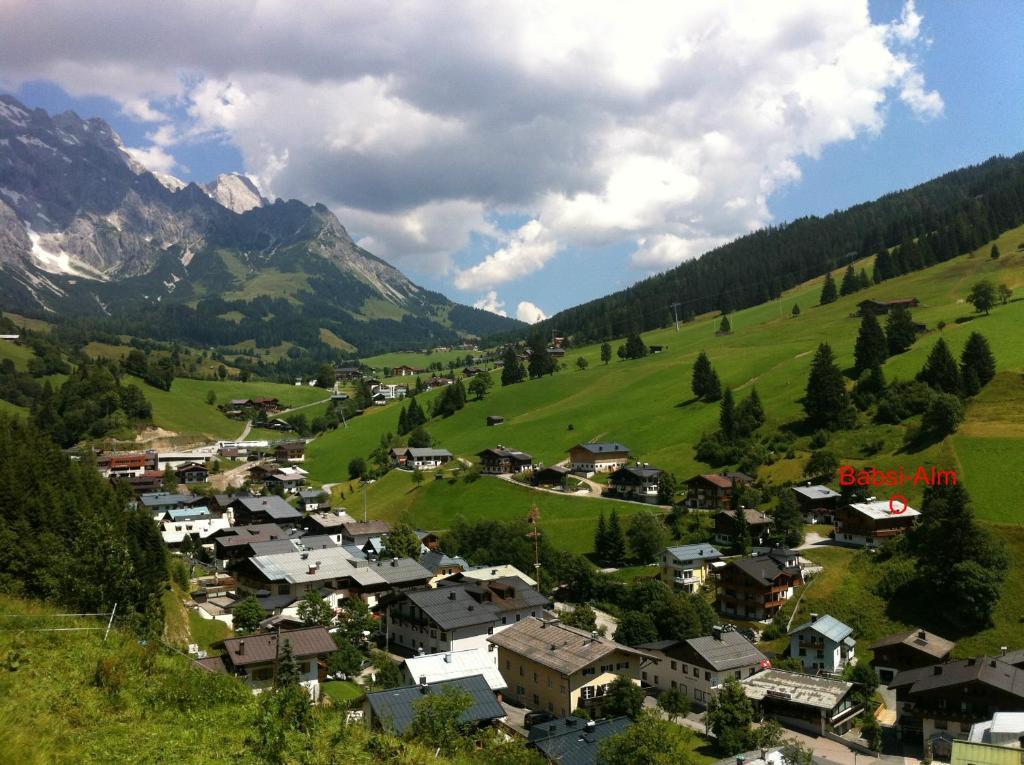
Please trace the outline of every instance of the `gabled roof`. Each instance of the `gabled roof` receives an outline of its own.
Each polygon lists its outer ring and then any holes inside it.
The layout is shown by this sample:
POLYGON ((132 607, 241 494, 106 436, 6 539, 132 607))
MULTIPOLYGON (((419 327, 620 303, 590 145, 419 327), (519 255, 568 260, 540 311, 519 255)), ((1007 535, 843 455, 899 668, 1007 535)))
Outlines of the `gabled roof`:
POLYGON ((506 613, 533 607, 540 608, 547 607, 550 601, 517 578, 505 577, 483 582, 452 582, 444 579, 437 588, 408 591, 405 596, 426 614, 440 629, 449 630, 472 625, 496 623, 506 613), (505 597, 500 597, 499 592, 508 593, 505 597))
POLYGON ((407 658, 405 662, 406 669, 413 681, 419 683, 424 676, 427 683, 434 683, 477 675, 483 676, 493 692, 505 689, 507 685, 490 653, 484 647, 471 649, 430 654, 407 658))
POLYGON ((799 572, 797 568, 788 568, 772 556, 768 555, 760 555, 731 561, 730 564, 739 569, 753 579, 764 585, 770 585, 781 575, 785 573, 794 574, 799 572))
POLYGON ((406 447, 405 452, 410 458, 419 459, 434 457, 453 457, 452 453, 446 449, 432 448, 406 447))
POLYGON ((599 635, 595 637, 592 633, 554 621, 549 621, 529 617, 487 638, 489 642, 566 675, 570 675, 611 654, 619 652, 643 658, 656 658, 649 653, 622 645, 599 635))
POLYGON ((212 517, 210 510, 206 507, 202 506, 178 509, 174 509, 167 511, 171 521, 195 520, 212 517))
POLYGON ((314 522, 322 528, 340 528, 347 524, 357 522, 345 512, 322 511, 309 514, 305 519, 309 521, 314 522))
POLYGON ((469 693, 474 703, 460 716, 459 721, 463 723, 476 723, 500 719, 506 716, 506 712, 496 699, 485 678, 481 674, 422 686, 416 685, 368 693, 366 698, 374 713, 383 726, 394 730, 399 735, 404 734, 412 722, 416 711, 415 702, 431 694, 438 693, 447 687, 454 687, 469 693))
POLYGON ((388 534, 391 530, 391 525, 384 521, 375 520, 366 522, 350 521, 340 524, 341 529, 344 534, 354 537, 367 535, 372 536, 378 536, 388 534))
POLYGON ((334 640, 325 628, 317 626, 298 630, 285 631, 227 639, 223 641, 225 655, 232 665, 237 667, 270 662, 279 656, 278 645, 278 634, 280 634, 281 646, 288 641, 296 658, 304 658, 332 653, 338 648, 334 640))
MULTIPOLYGON (((764 513, 752 508, 744 508, 743 512, 746 518, 748 525, 754 526, 759 525, 766 525, 771 524, 772 519, 764 513)), ((725 516, 733 520, 737 518, 738 511, 734 510, 722 510, 717 513, 716 517, 721 516, 725 516)))
POLYGON ((252 513, 263 513, 276 521, 285 520, 293 520, 301 518, 303 514, 280 497, 273 495, 263 497, 237 497, 232 504, 241 505, 252 513))
POLYGON ((902 513, 893 513, 888 500, 859 503, 851 503, 848 507, 869 518, 875 520, 879 520, 893 518, 910 518, 922 515, 918 510, 907 506, 902 513))
POLYGON ((617 442, 593 442, 584 444, 577 444, 574 448, 580 448, 592 454, 625 453, 629 453, 630 449, 626 446, 617 442))
POLYGON ((151 508, 155 508, 166 507, 178 504, 186 504, 194 500, 194 496, 176 493, 164 492, 153 492, 140 495, 139 500, 144 507, 151 508))
POLYGON ((246 562, 268 582, 315 583, 336 579, 350 579, 363 587, 428 581, 433 574, 410 558, 404 558, 372 563, 362 560, 354 560, 349 552, 340 546, 310 551, 295 551, 264 555, 255 555, 246 562))
POLYGON ((937 659, 941 659, 948 655, 955 647, 955 643, 939 636, 921 629, 913 629, 907 632, 896 633, 882 638, 870 645, 872 650, 903 644, 913 649, 932 656, 937 659))
POLYGON ((890 688, 906 687, 911 695, 975 682, 1017 697, 1024 700, 1024 671, 997 659, 984 656, 899 672, 889 684, 890 688))
POLYGON ((769 659, 755 646, 737 631, 720 632, 720 637, 710 635, 679 641, 657 641, 636 646, 642 650, 659 651, 673 657, 680 656, 680 649, 687 647, 703 660, 704 665, 718 671, 725 671, 757 664, 765 665, 769 659))
POLYGON ((633 466, 626 466, 618 469, 610 474, 609 479, 623 476, 623 474, 635 477, 640 480, 657 479, 663 472, 660 468, 633 466))
POLYGON ((706 544, 695 544, 671 547, 666 548, 666 552, 673 556, 678 560, 705 560, 718 559, 722 557, 722 553, 713 546, 705 543, 706 544))
POLYGON ((586 721, 575 717, 571 717, 536 725, 529 730, 529 744, 536 747, 546 758, 561 765, 597 765, 600 743, 608 738, 622 733, 634 724, 628 717, 623 716, 599 721, 586 721))
POLYGON ((787 634, 792 635, 805 630, 809 629, 836 643, 843 641, 854 633, 852 628, 831 616, 826 614, 817 618, 816 620, 807 622, 790 630, 787 634))
POLYGON ((431 571, 435 571, 441 568, 454 566, 458 566, 464 570, 469 568, 469 564, 461 557, 451 557, 441 551, 429 551, 421 554, 419 560, 420 564, 431 571))
POLYGON ((519 461, 532 461, 532 457, 530 454, 517 450, 500 447, 494 448, 487 448, 478 453, 478 456, 483 457, 484 455, 491 454, 497 457, 512 459, 519 461))
POLYGON ((519 579, 531 587, 537 586, 535 580, 511 564, 502 564, 493 566, 480 565, 468 568, 457 576, 464 580, 487 581, 501 578, 514 577, 519 579))
POLYGON ((840 493, 833 490, 826 486, 820 485, 813 485, 811 486, 795 486, 791 487, 794 492, 808 499, 828 499, 840 497, 840 493))

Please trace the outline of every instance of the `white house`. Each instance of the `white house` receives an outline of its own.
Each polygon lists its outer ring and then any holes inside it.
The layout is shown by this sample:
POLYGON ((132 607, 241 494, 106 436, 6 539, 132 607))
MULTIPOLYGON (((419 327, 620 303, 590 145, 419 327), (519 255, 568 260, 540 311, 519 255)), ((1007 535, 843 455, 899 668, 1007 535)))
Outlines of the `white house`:
POLYGON ((195 507, 167 511, 167 517, 161 522, 161 533, 164 543, 171 547, 178 547, 187 535, 204 542, 215 533, 230 526, 229 520, 222 514, 215 514, 205 507, 195 507))
POLYGON ((856 663, 855 650, 856 642, 852 636, 853 629, 830 615, 819 616, 812 612, 810 621, 789 631, 790 643, 790 656, 800 660, 806 672, 811 673, 821 671, 839 674, 850 664, 856 663))

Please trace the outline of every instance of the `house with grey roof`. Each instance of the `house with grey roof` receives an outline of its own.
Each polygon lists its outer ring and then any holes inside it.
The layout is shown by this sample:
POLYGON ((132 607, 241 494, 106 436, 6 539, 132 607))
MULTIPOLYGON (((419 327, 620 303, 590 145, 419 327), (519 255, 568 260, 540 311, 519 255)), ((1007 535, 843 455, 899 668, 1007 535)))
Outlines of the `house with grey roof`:
POLYGON ((392 464, 398 467, 410 469, 420 469, 438 467, 454 459, 454 455, 446 449, 434 447, 400 447, 391 449, 392 464))
POLYGON ((719 570, 717 590, 717 607, 724 614, 745 619, 762 620, 773 618, 783 604, 795 594, 795 589, 803 583, 803 574, 799 561, 799 553, 778 547, 754 556, 732 560, 719 570))
POLYGON ((571 716, 532 726, 529 731, 528 746, 536 749, 549 760, 560 765, 599 765, 600 760, 599 756, 600 744, 606 739, 623 733, 634 724, 630 717, 622 716, 599 720, 585 720, 571 716))
POLYGON ((480 458, 481 473, 489 474, 505 474, 518 473, 533 468, 533 460, 531 454, 499 445, 497 447, 484 449, 476 455, 480 458))
POLYGON ((790 630, 788 634, 790 639, 790 657, 798 659, 807 673, 842 673, 846 666, 856 663, 855 649, 856 641, 852 636, 853 629, 830 615, 821 616, 812 612, 809 621, 790 630))
POLYGON ((589 475, 596 472, 610 472, 628 464, 631 454, 628 447, 618 442, 592 442, 574 445, 569 451, 569 468, 574 472, 589 475))
POLYGON ((913 629, 884 636, 870 645, 873 655, 871 663, 883 682, 889 682, 901 671, 928 666, 948 661, 956 643, 923 629, 913 629))
POLYGON ((669 547, 662 551, 660 558, 659 578, 667 585, 675 590, 691 593, 697 592, 709 578, 715 564, 721 560, 723 554, 710 543, 688 545, 669 547))
POLYGON ((184 494, 169 492, 153 492, 140 495, 138 501, 142 506, 153 513, 155 521, 162 520, 170 510, 182 509, 188 507, 197 498, 190 494, 184 494))
POLYGON ((801 511, 805 523, 832 524, 838 504, 841 498, 841 494, 824 485, 813 485, 809 483, 804 486, 795 486, 791 487, 801 511))
POLYGON ((274 495, 260 497, 249 496, 239 497, 232 501, 229 507, 233 515, 234 524, 246 525, 270 523, 279 524, 295 524, 302 520, 303 513, 278 496, 274 495))
POLYGON ((643 465, 625 466, 611 472, 608 478, 607 493, 611 496, 627 500, 654 504, 658 502, 660 480, 663 470, 650 466, 645 463, 643 465))
POLYGON ((432 586, 438 580, 464 571, 470 567, 466 560, 458 556, 452 557, 440 550, 430 550, 420 554, 419 563, 434 573, 434 577, 431 581, 432 586))
POLYGON ((301 489, 298 493, 301 510, 307 513, 311 513, 328 510, 330 509, 329 496, 326 492, 321 489, 301 489))
POLYGON ((466 725, 486 726, 505 717, 506 713, 483 676, 475 675, 468 677, 402 687, 367 693, 364 705, 364 721, 374 729, 386 730, 400 736, 408 730, 414 719, 417 707, 416 702, 433 694, 442 692, 447 688, 456 688, 470 695, 473 703, 459 716, 459 722, 466 725))
POLYGON ((370 561, 363 558, 356 559, 344 547, 328 547, 323 549, 300 549, 263 555, 255 555, 234 565, 232 570, 238 582, 237 590, 240 595, 266 593, 278 595, 293 595, 300 598, 311 589, 319 590, 333 607, 347 597, 359 598, 372 606, 385 594, 408 588, 422 586, 429 582, 432 573, 410 558, 370 561))
POLYGON ((755 711, 765 717, 774 719, 786 726, 817 735, 833 734, 842 735, 855 726, 857 717, 863 710, 863 706, 851 696, 855 685, 849 682, 771 668, 742 679, 740 683, 746 696, 754 703, 755 711))
POLYGON ((339 545, 343 542, 343 526, 348 523, 356 523, 355 519, 343 510, 325 510, 307 514, 301 521, 302 525, 309 533, 331 535, 339 545))
POLYGON ((665 640, 636 646, 659 658, 658 663, 642 671, 641 678, 643 684, 661 690, 676 689, 698 707, 705 707, 725 681, 734 678, 738 680, 752 675, 770 666, 768 659, 757 647, 739 633, 716 626, 710 635, 684 640, 665 640))
POLYGON ((412 654, 419 652, 431 653, 488 647, 487 637, 530 616, 542 617, 551 604, 549 599, 516 577, 502 577, 482 582, 456 582, 441 580, 435 588, 407 590, 389 609, 391 647, 412 654))
POLYGON ((384 521, 371 520, 362 522, 352 521, 341 524, 339 528, 342 538, 342 543, 348 545, 355 545, 361 547, 374 537, 381 537, 391 532, 391 525, 384 521))

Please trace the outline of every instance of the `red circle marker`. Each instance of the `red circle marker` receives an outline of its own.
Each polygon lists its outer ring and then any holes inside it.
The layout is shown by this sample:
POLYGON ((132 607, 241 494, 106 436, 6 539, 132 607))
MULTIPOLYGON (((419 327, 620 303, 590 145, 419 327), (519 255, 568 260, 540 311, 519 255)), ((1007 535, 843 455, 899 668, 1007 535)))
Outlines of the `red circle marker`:
POLYGON ((895 495, 889 499, 889 509, 892 514, 901 514, 905 512, 909 506, 908 501, 903 495, 895 495), (902 503, 902 507, 898 509, 894 506, 894 502, 898 501, 902 503))

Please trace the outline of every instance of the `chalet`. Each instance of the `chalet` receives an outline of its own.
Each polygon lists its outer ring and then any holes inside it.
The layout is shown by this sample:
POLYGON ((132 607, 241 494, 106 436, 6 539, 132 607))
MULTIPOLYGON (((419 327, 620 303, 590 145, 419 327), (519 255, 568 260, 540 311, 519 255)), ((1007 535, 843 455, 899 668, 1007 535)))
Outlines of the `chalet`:
POLYGON ((495 448, 486 449, 478 453, 480 460, 481 472, 488 474, 503 474, 518 473, 532 468, 533 462, 531 455, 514 449, 509 449, 500 445, 495 448))
POLYGON ((187 536, 201 543, 210 543, 213 535, 229 527, 229 520, 221 514, 213 512, 205 507, 197 507, 169 511, 166 518, 161 522, 161 535, 164 542, 170 548, 178 548, 187 536))
POLYGON ((372 394, 370 399, 371 405, 376 406, 383 406, 388 403, 389 399, 383 392, 377 392, 372 394))
POLYGON ((306 445, 305 441, 297 440, 299 441, 291 441, 281 442, 274 445, 274 459, 279 462, 300 462, 304 461, 304 457, 306 445))
POLYGON ((888 686, 896 691, 897 729, 904 744, 930 745, 936 758, 949 758, 952 740, 966 738, 974 724, 990 720, 996 713, 1024 711, 1024 671, 995 658, 983 656, 899 672, 888 686))
POLYGON ((458 722, 462 727, 484 727, 506 717, 507 713, 495 696, 484 676, 478 674, 466 677, 435 682, 419 681, 419 684, 367 693, 364 705, 364 721, 374 729, 386 730, 400 736, 407 732, 415 716, 417 701, 429 695, 443 692, 446 688, 455 688, 469 695, 473 703, 459 715, 458 722))
POLYGON ((253 465, 249 470, 248 475, 251 480, 256 482, 261 483, 268 477, 280 471, 282 467, 279 464, 271 462, 261 462, 253 465))
POLYGON ((449 580, 459 582, 483 582, 506 577, 516 577, 530 587, 536 587, 536 581, 511 564, 503 564, 492 566, 476 566, 450 577, 449 580))
POLYGON ((743 679, 770 666, 768 658, 740 633, 715 626, 711 635, 684 640, 665 640, 636 646, 656 657, 660 661, 641 673, 642 683, 659 691, 675 689, 697 706, 704 707, 728 679, 743 679))
POLYGON ((391 450, 392 461, 395 466, 411 469, 421 469, 441 466, 453 459, 453 455, 447 450, 434 447, 404 447, 391 450))
POLYGON ((742 485, 751 484, 754 480, 751 476, 737 472, 731 473, 703 474, 689 479, 686 483, 687 490, 685 504, 691 508, 716 509, 733 509, 733 497, 737 488, 742 485))
POLYGON ((581 707, 593 718, 600 716, 603 701, 611 684, 620 676, 637 682, 643 669, 657 659, 648 652, 626 646, 592 632, 531 616, 491 636, 487 640, 498 647, 498 666, 509 687, 506 695, 509 699, 530 709, 565 717, 581 707))
POLYGON ((835 527, 835 538, 837 542, 864 547, 875 547, 888 540, 902 535, 915 524, 921 512, 908 506, 899 513, 894 512, 891 501, 874 501, 873 499, 863 503, 853 503, 841 506, 836 512, 835 527))
POLYGON ((474 366, 472 367, 467 367, 463 368, 462 372, 462 376, 466 378, 470 378, 485 371, 485 370, 474 366))
POLYGON ((301 629, 252 635, 224 640, 221 645, 223 651, 219 656, 196 660, 198 664, 209 671, 226 673, 241 678, 257 694, 265 690, 273 688, 282 648, 285 643, 289 645, 298 665, 301 685, 308 691, 312 701, 318 701, 320 696, 320 684, 326 675, 326 660, 337 648, 333 638, 325 628, 318 626, 301 629))
POLYGON ((602 760, 600 754, 600 745, 605 739, 625 733, 634 723, 629 717, 621 716, 599 720, 586 720, 570 715, 570 716, 534 725, 529 731, 527 746, 537 749, 549 762, 570 765, 598 765, 602 760))
POLYGON ((496 653, 483 648, 476 648, 420 655, 406 659, 403 665, 403 671, 409 682, 434 683, 477 675, 483 676, 492 692, 499 693, 508 687, 498 669, 496 653))
POLYGON ((137 477, 148 471, 154 471, 158 469, 157 454, 154 450, 138 453, 104 454, 99 456, 96 461, 97 467, 102 475, 107 478, 118 478, 137 477))
POLYGON ((323 510, 312 512, 306 515, 301 521, 302 526, 308 533, 335 536, 337 541, 342 544, 342 527, 348 523, 356 523, 355 519, 343 510, 338 511, 323 510))
POLYGON ((272 414, 281 411, 285 408, 276 397, 260 397, 252 400, 253 407, 258 409, 265 414, 272 414))
POLYGON ((363 379, 362 370, 357 366, 345 366, 335 368, 335 377, 337 381, 353 381, 363 379))
POLYGON ((722 554, 714 547, 707 543, 679 546, 666 548, 661 554, 659 578, 667 585, 676 590, 691 593, 698 592, 703 584, 709 580, 713 565, 721 560, 722 554))
POLYGON ((286 469, 283 469, 264 478, 264 484, 270 492, 278 488, 283 494, 294 494, 299 492, 301 487, 306 484, 306 474, 303 472, 297 472, 286 469))
POLYGON ((765 544, 771 531, 772 519, 765 514, 755 509, 746 508, 741 510, 723 510, 715 514, 714 523, 714 541, 726 545, 732 545, 736 540, 736 536, 739 531, 738 513, 742 512, 746 520, 752 544, 756 546, 760 546, 765 544))
POLYGON ((812 674, 820 671, 839 675, 848 665, 856 663, 855 648, 856 642, 852 636, 853 629, 830 615, 820 616, 812 612, 809 621, 788 631, 790 642, 790 656, 799 660, 803 666, 804 671, 812 674))
POLYGON ((391 532, 391 526, 386 521, 372 521, 358 522, 352 521, 341 524, 340 531, 344 544, 362 547, 369 539, 386 535, 391 532))
POLYGON ((329 509, 329 496, 321 489, 307 489, 298 491, 300 506, 304 513, 313 513, 329 509))
POLYGON ((443 387, 453 384, 455 382, 452 378, 440 376, 433 376, 424 382, 424 386, 428 389, 431 389, 443 387))
POLYGON ((395 377, 415 376, 424 372, 427 370, 417 369, 407 365, 403 365, 394 368, 390 368, 390 376, 395 377))
POLYGON ((240 597, 250 594, 266 593, 278 596, 290 596, 293 602, 301 598, 310 590, 318 590, 334 609, 346 597, 358 598, 373 606, 382 595, 403 589, 424 586, 431 579, 431 573, 411 558, 397 558, 385 561, 370 561, 355 556, 344 547, 328 547, 314 550, 294 550, 262 555, 255 555, 234 565, 232 569, 238 583, 236 591, 240 597))
POLYGON ((841 735, 854 727, 856 719, 863 710, 863 705, 853 699, 854 683, 769 668, 745 678, 740 681, 746 695, 754 704, 756 712, 790 727, 816 735, 834 734, 841 735))
POLYGON ((559 347, 550 347, 546 350, 550 356, 555 359, 560 359, 565 357, 566 353, 566 349, 559 347))
POLYGON ((870 299, 861 301, 858 305, 858 315, 863 316, 869 313, 879 316, 888 314, 889 312, 898 307, 906 309, 915 308, 920 304, 917 298, 907 298, 884 301, 870 299))
POLYGON ((209 470, 204 464, 196 462, 191 462, 179 467, 174 471, 178 483, 182 483, 186 484, 193 483, 202 483, 208 481, 209 470))
POLYGON ((439 550, 433 550, 420 553, 419 563, 432 572, 433 576, 430 583, 432 587, 441 579, 460 573, 469 568, 469 564, 461 557, 452 557, 439 550))
POLYGON ((821 485, 809 485, 803 486, 795 486, 791 488, 799 505, 803 519, 807 523, 830 524, 834 523, 835 513, 842 495, 828 487, 821 485))
POLYGON ((765 554, 730 561, 720 571, 717 587, 717 606, 722 613, 744 619, 759 620, 772 619, 784 603, 794 595, 795 588, 803 583, 798 553, 789 550, 777 549, 765 554))
POLYGON ((486 425, 490 427, 502 424, 505 422, 505 418, 503 416, 495 415, 490 415, 486 417, 486 425))
POLYGON ((375 400, 377 394, 383 395, 386 401, 404 399, 408 392, 408 388, 404 385, 388 384, 376 384, 370 388, 375 400))
POLYGON ((240 525, 246 525, 272 523, 294 524, 299 522, 303 516, 302 512, 293 507, 280 497, 271 495, 266 497, 237 497, 230 505, 234 523, 240 525))
POLYGON ((120 477, 112 476, 110 481, 122 481, 130 486, 136 497, 149 493, 156 493, 160 491, 163 485, 164 472, 157 470, 148 470, 136 476, 120 477))
POLYGON ((289 533, 276 524, 268 523, 264 524, 239 525, 216 531, 212 536, 214 545, 214 556, 217 561, 226 562, 235 561, 251 557, 254 553, 252 546, 261 542, 289 538, 289 533))
POLYGON ((915 669, 949 661, 955 643, 920 628, 883 637, 870 646, 874 655, 871 663, 883 682, 889 682, 900 672, 915 669))
POLYGON ((478 648, 486 649, 488 637, 530 616, 542 616, 552 602, 516 577, 503 577, 482 582, 471 581, 459 582, 444 580, 437 583, 437 587, 406 591, 390 609, 391 631, 395 645, 412 654, 420 649, 428 653, 478 648))
POLYGON ((572 471, 566 467, 558 465, 535 469, 531 476, 531 482, 534 486, 547 487, 558 487, 565 488, 567 484, 567 480, 572 471))
POLYGON ((626 465, 630 457, 630 451, 628 447, 616 442, 594 442, 574 445, 569 451, 569 466, 572 471, 589 475, 596 472, 609 472, 626 465))
POLYGON ((622 467, 609 474, 607 494, 623 499, 654 504, 658 502, 660 480, 662 473, 660 469, 651 467, 645 463, 642 465, 622 467))

